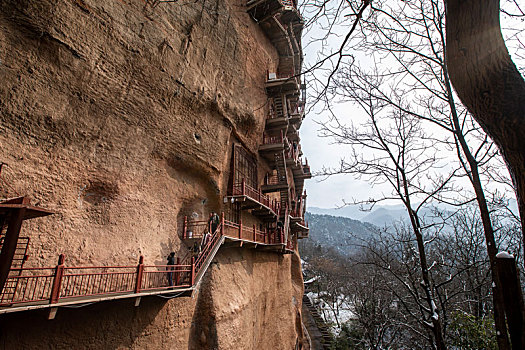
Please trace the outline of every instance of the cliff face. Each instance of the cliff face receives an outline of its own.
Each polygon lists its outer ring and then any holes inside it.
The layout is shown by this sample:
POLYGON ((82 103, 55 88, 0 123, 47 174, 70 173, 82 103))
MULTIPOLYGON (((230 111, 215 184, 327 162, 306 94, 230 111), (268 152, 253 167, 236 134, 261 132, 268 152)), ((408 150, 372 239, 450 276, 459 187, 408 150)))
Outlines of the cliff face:
POLYGON ((2 175, 15 191, 3 186, 1 195, 28 194, 42 205, 58 212, 53 218, 42 220, 29 230, 41 244, 32 246, 33 257, 54 261, 57 252, 65 252, 67 261, 135 262, 140 254, 159 262, 169 251, 178 249, 176 236, 182 213, 203 215, 218 207, 228 181, 228 161, 233 135, 245 140, 254 153, 264 126, 264 108, 254 111, 258 107, 265 105, 264 79, 266 69, 277 61, 275 50, 258 27, 242 9, 242 3, 183 2, 162 4, 154 9, 138 0, 129 2, 83 1, 3 2, 1 10, 0 52, 2 83, 1 88, 0 160, 9 164, 2 175))
MULTIPOLYGON (((66 254, 66 265, 136 264, 141 254, 149 264, 163 264, 169 251, 186 252, 178 237, 184 214, 205 219, 209 211, 219 211, 228 184, 231 148, 235 140, 256 155, 268 109, 264 85, 267 69, 275 71, 278 64, 277 52, 258 25, 246 13, 244 2, 239 0, 185 1, 157 4, 138 0, 106 1, 85 0, 47 1, 8 1, 0 5, 0 160, 8 164, 1 175, 0 198, 28 194, 38 205, 57 211, 53 216, 24 223, 21 235, 31 237, 30 258, 26 266, 53 266, 59 253, 66 254)), ((2 315, 1 346, 8 349, 40 346, 58 348, 218 348, 222 349, 293 348, 301 331, 297 325, 302 293, 302 281, 298 257, 230 248, 221 250, 194 298, 183 298, 166 301, 155 297, 147 298, 135 309, 129 301, 101 303, 78 310, 60 310, 55 321, 46 321, 43 312, 2 315), (40 316, 28 326, 26 319, 34 315, 40 316)))

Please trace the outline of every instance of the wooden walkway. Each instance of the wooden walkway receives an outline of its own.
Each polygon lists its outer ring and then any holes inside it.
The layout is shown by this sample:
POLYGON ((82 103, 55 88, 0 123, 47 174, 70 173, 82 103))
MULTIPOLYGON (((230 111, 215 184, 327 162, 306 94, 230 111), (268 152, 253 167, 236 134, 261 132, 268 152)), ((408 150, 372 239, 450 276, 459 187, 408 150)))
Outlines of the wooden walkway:
POLYGON ((104 301, 131 298, 135 298, 135 306, 139 305, 141 297, 156 295, 164 295, 170 297, 179 297, 192 295, 222 245, 237 246, 248 248, 257 248, 284 254, 292 253, 295 247, 282 239, 284 235, 277 235, 271 232, 258 231, 251 228, 245 231, 241 225, 225 220, 223 216, 220 224, 203 249, 196 257, 188 258, 174 265, 146 265, 142 256, 136 266, 91 266, 73 267, 65 266, 64 255, 60 255, 57 267, 27 268, 13 268, 15 272, 8 279, 6 287, 0 297, 0 314, 48 308, 50 309, 50 318, 53 318, 58 307, 86 304, 104 301))

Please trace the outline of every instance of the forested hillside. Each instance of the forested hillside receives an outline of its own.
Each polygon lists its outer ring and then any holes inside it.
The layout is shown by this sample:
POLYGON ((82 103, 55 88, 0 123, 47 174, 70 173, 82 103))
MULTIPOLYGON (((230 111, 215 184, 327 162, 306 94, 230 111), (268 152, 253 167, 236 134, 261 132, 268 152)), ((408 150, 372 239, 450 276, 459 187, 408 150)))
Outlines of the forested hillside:
MULTIPOLYGON (((358 246, 370 237, 378 228, 371 224, 348 218, 329 215, 324 215, 312 214, 307 212, 305 217, 309 224, 310 231, 309 240, 302 242, 303 246, 315 246, 319 245, 324 248, 332 248, 338 253, 344 255, 349 255, 358 251, 358 246)), ((303 256, 308 256, 308 251, 302 250, 303 256)))

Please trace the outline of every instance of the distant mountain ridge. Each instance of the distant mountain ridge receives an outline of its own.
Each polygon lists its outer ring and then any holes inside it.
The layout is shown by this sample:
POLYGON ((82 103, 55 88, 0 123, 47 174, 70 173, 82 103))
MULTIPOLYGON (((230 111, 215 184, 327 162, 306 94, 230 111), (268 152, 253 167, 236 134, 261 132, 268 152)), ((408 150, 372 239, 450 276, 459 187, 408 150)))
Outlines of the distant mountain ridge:
MULTIPOLYGON (((366 211, 360 210, 360 205, 350 205, 339 208, 330 208, 308 207, 308 212, 313 214, 322 215, 331 215, 335 217, 343 217, 370 223, 380 227, 389 226, 398 221, 403 221, 408 222, 408 218, 406 210, 403 205, 399 204, 400 205, 377 205, 370 211, 366 211)), ((421 217, 428 217, 431 221, 432 214, 432 210, 430 206, 426 206, 420 210, 421 217)), ((511 197, 508 201, 508 207, 517 215, 518 212, 516 199, 511 197)), ((448 210, 452 213, 457 208, 444 204, 437 204, 436 206, 441 210, 448 210)))
POLYGON ((350 205, 340 208, 328 208, 308 207, 308 211, 313 214, 324 215, 331 215, 335 217, 343 217, 370 223, 381 227, 387 225, 391 225, 394 221, 404 220, 406 216, 406 209, 401 205, 377 206, 371 211, 364 211, 360 209, 358 205, 350 205))
POLYGON ((304 215, 310 226, 309 240, 323 247, 335 249, 339 254, 348 255, 359 250, 357 247, 361 239, 365 239, 373 234, 378 228, 374 225, 367 222, 363 222, 345 217, 322 214, 315 214, 308 212, 304 215))

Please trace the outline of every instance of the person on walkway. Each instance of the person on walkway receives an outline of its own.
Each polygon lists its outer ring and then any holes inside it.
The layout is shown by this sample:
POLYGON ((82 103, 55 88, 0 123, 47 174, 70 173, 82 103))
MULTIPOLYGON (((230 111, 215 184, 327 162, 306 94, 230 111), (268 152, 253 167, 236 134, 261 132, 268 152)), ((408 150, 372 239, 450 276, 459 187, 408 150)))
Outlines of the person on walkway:
POLYGON ((193 247, 192 245, 191 251, 193 256, 197 256, 200 252, 200 244, 199 246, 198 242, 194 242, 193 247))
POLYGON ((209 226, 211 226, 211 234, 214 234, 216 230, 219 225, 220 219, 217 213, 213 212, 209 220, 209 226))
POLYGON ((167 258, 167 275, 169 286, 173 286, 173 278, 174 272, 171 272, 174 270, 175 260, 175 252, 171 252, 169 256, 167 258))
POLYGON ((282 221, 280 219, 277 223, 277 238, 280 242, 283 232, 284 234, 284 225, 282 221))
POLYGON ((202 239, 201 243, 201 247, 200 248, 201 252, 204 251, 204 250, 206 247, 211 238, 211 234, 208 232, 206 232, 202 239))

